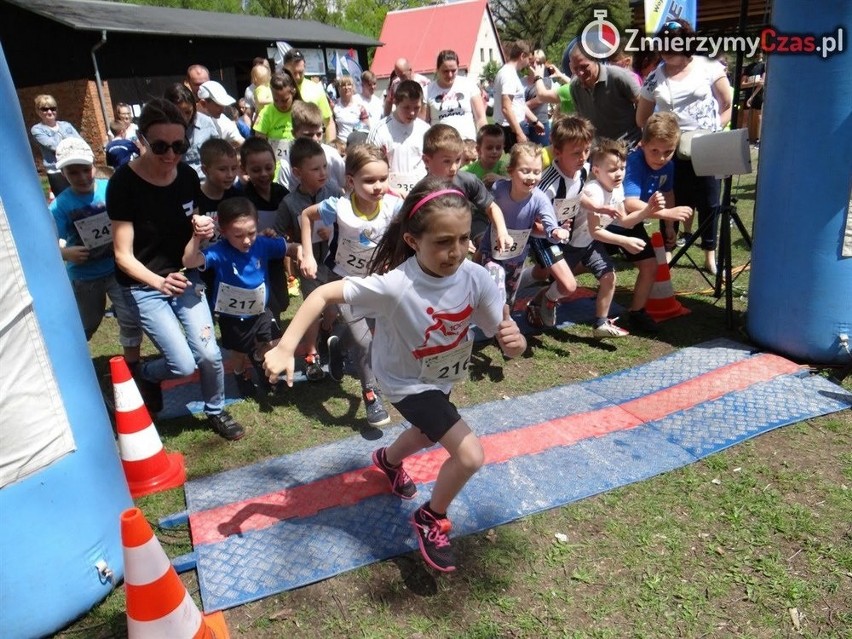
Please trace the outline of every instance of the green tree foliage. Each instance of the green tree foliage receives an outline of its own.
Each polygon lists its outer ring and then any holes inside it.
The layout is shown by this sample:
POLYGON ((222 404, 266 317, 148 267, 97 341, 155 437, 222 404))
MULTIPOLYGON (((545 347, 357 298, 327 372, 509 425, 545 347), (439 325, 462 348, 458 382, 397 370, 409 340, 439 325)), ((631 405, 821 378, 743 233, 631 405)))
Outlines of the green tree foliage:
POLYGON ((500 68, 500 64, 495 60, 489 60, 484 66, 480 75, 479 80, 490 84, 493 83, 495 77, 500 68))
POLYGON ((550 60, 559 61, 568 42, 579 34, 584 26, 594 18, 593 10, 604 8, 608 10, 608 19, 620 27, 629 26, 631 14, 627 0, 491 0, 490 6, 503 43, 518 40, 525 40, 536 48, 544 49, 550 60))
POLYGON ((116 2, 128 4, 134 4, 172 8, 199 10, 229 13, 237 13, 241 12, 241 0, 109 0, 116 2))

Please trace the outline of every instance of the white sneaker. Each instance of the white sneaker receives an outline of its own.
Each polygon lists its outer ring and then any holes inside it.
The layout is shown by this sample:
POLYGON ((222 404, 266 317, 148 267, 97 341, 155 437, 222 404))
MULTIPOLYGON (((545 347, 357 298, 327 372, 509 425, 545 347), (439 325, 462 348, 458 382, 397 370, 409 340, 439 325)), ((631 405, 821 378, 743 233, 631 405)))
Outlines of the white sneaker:
POLYGON ((611 319, 607 319, 605 323, 593 329, 593 336, 597 338, 619 338, 629 336, 629 331, 619 327, 611 319))

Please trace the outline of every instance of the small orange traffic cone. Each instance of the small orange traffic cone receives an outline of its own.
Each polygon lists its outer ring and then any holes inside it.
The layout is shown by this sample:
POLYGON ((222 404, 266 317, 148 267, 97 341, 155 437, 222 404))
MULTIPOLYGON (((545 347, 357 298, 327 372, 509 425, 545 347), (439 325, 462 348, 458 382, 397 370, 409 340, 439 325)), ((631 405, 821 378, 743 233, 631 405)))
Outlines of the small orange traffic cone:
POLYGON ((128 639, 229 639, 229 632, 221 612, 208 615, 201 614, 153 533, 141 510, 131 507, 121 514, 121 532, 125 572, 126 616, 127 614, 128 639))
POLYGON ((122 464, 132 497, 136 498, 183 485, 186 478, 183 456, 179 453, 166 453, 156 429, 123 357, 118 356, 110 359, 110 364, 115 403, 115 418, 119 449, 122 464))
POLYGON ((654 320, 658 322, 691 313, 691 311, 680 304, 675 297, 669 267, 667 262, 663 238, 661 232, 654 232, 651 239, 658 265, 655 280, 647 302, 645 308, 647 312, 654 320))

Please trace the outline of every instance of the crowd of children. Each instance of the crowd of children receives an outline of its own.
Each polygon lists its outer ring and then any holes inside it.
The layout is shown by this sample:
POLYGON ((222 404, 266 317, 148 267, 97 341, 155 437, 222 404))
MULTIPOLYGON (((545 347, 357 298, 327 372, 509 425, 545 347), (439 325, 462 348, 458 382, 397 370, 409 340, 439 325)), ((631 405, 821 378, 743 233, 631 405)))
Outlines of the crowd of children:
MULTIPOLYGON (((506 127, 486 123, 470 141, 449 124, 428 124, 420 119, 424 92, 418 81, 402 80, 395 88, 391 115, 369 121, 370 134, 352 137, 343 149, 323 144, 324 118, 316 104, 301 101, 292 75, 254 67, 252 101, 261 111, 251 119, 253 132, 238 149, 228 141, 211 137, 199 149, 203 181, 192 203, 192 236, 184 248, 180 279, 198 283, 218 324, 221 345, 243 397, 287 391, 273 386, 282 377, 290 386, 298 369, 311 381, 343 378, 345 358, 359 380, 368 423, 375 427, 390 423, 387 401, 412 425, 395 442, 374 452, 373 462, 388 478, 393 494, 411 500, 418 490, 401 465, 407 457, 438 442, 449 454, 428 501, 417 510, 412 521, 425 560, 439 571, 455 569, 447 511, 454 497, 483 462, 482 446, 449 399, 453 383, 463 378, 471 355, 472 323, 494 337, 507 357, 520 355, 527 346, 509 312, 520 290, 539 283, 527 306, 527 320, 542 327, 555 327, 558 304, 576 292, 576 274, 589 272, 598 280, 593 336, 620 339, 630 334, 612 315, 618 253, 639 272, 625 325, 635 332, 655 333, 659 327, 644 310, 658 265, 644 224, 657 218, 667 239, 674 239, 675 223, 688 219, 691 210, 674 203, 672 158, 679 142, 677 119, 670 113, 653 114, 636 149, 629 153, 624 143, 597 137, 592 122, 576 115, 560 115, 552 120, 548 149, 528 141, 507 145, 506 127), (283 317, 293 293, 305 298, 287 327, 283 317), (328 351, 325 369, 318 353, 328 351)), ((94 180, 93 151, 79 138, 60 143, 56 165, 72 186, 50 206, 88 339, 98 329, 109 297, 114 303, 126 359, 138 363, 143 325, 121 295, 128 278, 116 278, 110 221, 105 208, 106 180, 94 180)), ((138 152, 181 156, 187 145, 174 142, 156 148, 144 137, 128 139, 128 122, 115 121, 108 156, 133 170, 138 152)))

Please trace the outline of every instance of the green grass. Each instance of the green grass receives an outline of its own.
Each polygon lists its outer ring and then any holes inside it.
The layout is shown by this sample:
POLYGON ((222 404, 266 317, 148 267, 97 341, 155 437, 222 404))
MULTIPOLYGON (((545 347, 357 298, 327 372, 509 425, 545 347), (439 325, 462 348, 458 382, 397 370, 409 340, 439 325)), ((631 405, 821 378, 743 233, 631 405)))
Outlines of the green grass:
MULTIPOLYGON (((783 428, 663 475, 455 541, 462 561, 459 572, 435 578, 413 554, 348 572, 316 585, 270 597, 226 612, 232 638, 316 637, 321 638, 377 637, 507 638, 824 637, 852 637, 852 417, 848 411, 783 428), (798 611, 800 632, 793 627, 790 609, 798 611)), ((527 356, 505 363, 494 345, 479 349, 471 378, 453 392, 460 407, 513 396, 610 373, 719 336, 741 340, 749 273, 746 269, 735 283, 735 328, 726 329, 724 303, 707 294, 708 283, 684 260, 672 273, 680 300, 693 314, 667 322, 658 340, 634 337, 611 343, 592 340, 590 327, 578 326, 532 338, 527 356)), ((167 449, 184 452, 191 479, 361 433, 363 415, 357 382, 349 377, 341 384, 299 385, 298 390, 263 407, 248 401, 234 406, 233 414, 247 426, 247 437, 233 444, 218 439, 195 417, 156 424, 167 449)), ((125 637, 123 592, 120 588, 59 637, 125 637)), ((182 490, 172 490, 137 501, 150 521, 185 508, 182 490)), ((108 321, 91 342, 97 369, 104 372, 107 357, 117 351, 114 323, 108 321)), ((156 531, 168 555, 175 556, 190 550, 189 533, 185 530, 156 531)), ((754 194, 753 178, 746 178, 736 188, 742 219, 750 229, 754 194)), ((627 304, 634 273, 620 269, 618 302, 627 304)), ((742 241, 734 231, 733 262, 740 267, 749 261, 742 241)), ((183 576, 198 602, 195 576, 183 576)), ((691 252, 699 264, 704 258, 695 247, 691 252)))

